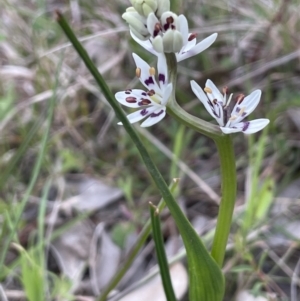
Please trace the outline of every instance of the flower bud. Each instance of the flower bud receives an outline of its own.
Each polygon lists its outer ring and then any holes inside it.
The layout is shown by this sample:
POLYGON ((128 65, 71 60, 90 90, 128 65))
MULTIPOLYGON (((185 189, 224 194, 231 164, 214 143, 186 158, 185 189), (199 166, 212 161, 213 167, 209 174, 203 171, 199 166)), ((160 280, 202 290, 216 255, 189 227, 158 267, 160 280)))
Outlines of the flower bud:
POLYGON ((151 12, 155 13, 158 7, 158 2, 161 0, 131 0, 131 2, 136 11, 141 15, 145 17, 147 17, 151 12))
POLYGON ((173 52, 175 53, 180 51, 183 46, 183 39, 181 33, 177 30, 167 30, 163 37, 163 44, 164 52, 169 53, 173 52))
POLYGON ((126 10, 126 11, 122 16, 123 19, 128 23, 130 28, 139 39, 144 40, 148 39, 149 37, 149 33, 146 27, 146 23, 145 25, 146 20, 136 12, 133 8, 130 8, 126 10))
POLYGON ((158 36, 154 38, 152 42, 152 47, 153 45, 154 50, 160 53, 164 53, 163 39, 162 36, 158 36))
POLYGON ((170 11, 170 1, 168 0, 158 0, 158 5, 156 13, 157 17, 160 18, 164 12, 170 11))

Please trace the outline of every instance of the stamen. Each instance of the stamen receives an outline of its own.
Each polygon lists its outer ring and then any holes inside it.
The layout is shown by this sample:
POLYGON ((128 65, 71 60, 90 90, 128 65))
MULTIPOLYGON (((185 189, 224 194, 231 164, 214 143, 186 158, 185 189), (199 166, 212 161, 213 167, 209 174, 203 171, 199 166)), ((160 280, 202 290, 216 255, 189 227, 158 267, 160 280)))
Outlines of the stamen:
POLYGON ((142 98, 140 102, 138 102, 138 105, 143 106, 151 104, 151 101, 145 98, 142 98))
POLYGON ((192 40, 196 39, 197 35, 196 33, 192 33, 192 35, 191 33, 188 39, 188 41, 192 41, 192 40))
POLYGON ((223 94, 226 95, 228 94, 229 90, 227 86, 226 86, 224 87, 223 88, 223 94))
POLYGON ((136 68, 136 75, 139 79, 141 75, 141 68, 136 68))
POLYGON ((154 27, 154 29, 153 36, 156 37, 158 35, 162 28, 160 23, 156 23, 154 27))
POLYGON ((243 114, 245 110, 245 107, 242 107, 238 113, 238 116, 244 115, 243 114))
POLYGON ((150 67, 149 72, 150 75, 153 76, 155 75, 156 71, 154 67, 150 67))
POLYGON ((171 15, 170 17, 166 18, 166 22, 163 26, 163 29, 166 31, 171 28, 172 29, 176 29, 176 28, 173 23, 174 23, 174 19, 171 15))
POLYGON ((204 90, 206 93, 212 94, 212 89, 208 87, 205 87, 204 90))
POLYGON ((236 98, 236 102, 239 104, 241 104, 245 97, 245 95, 243 94, 239 94, 236 98))
POLYGON ((147 95, 151 97, 152 96, 155 94, 155 91, 152 89, 148 91, 147 94, 147 95))
POLYGON ((233 95, 233 93, 231 93, 227 102, 225 106, 227 108, 229 105, 232 99, 233 95))
POLYGON ((243 115, 245 110, 245 107, 241 107, 243 108, 237 108, 236 113, 237 111, 237 115, 233 115, 228 119, 231 121, 236 120, 238 117, 243 115))
POLYGON ((166 19, 166 20, 168 24, 170 24, 174 22, 174 18, 171 16, 166 19))

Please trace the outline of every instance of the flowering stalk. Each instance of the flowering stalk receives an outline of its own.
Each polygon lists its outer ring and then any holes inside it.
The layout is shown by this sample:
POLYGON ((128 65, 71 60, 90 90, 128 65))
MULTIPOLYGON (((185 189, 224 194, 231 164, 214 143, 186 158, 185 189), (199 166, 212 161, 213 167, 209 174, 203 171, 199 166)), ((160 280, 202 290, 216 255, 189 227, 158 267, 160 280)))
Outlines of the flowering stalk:
POLYGON ((210 301, 221 301, 224 294, 224 278, 219 267, 211 257, 195 230, 181 210, 170 191, 162 176, 150 157, 147 150, 142 143, 137 134, 114 98, 102 76, 78 40, 67 22, 61 13, 57 11, 57 21, 69 39, 100 87, 104 95, 110 104, 137 148, 154 182, 159 190, 169 209, 175 221, 184 243, 188 260, 190 283, 191 288, 189 293, 191 301, 203 300, 210 301))
POLYGON ((217 38, 216 32, 197 44, 195 34, 189 33, 188 22, 184 15, 177 15, 170 11, 170 0, 130 0, 132 6, 123 14, 123 18, 128 22, 132 38, 143 47, 158 58, 157 68, 150 66, 136 54, 132 54, 136 65, 136 75, 147 90, 129 89, 116 93, 114 98, 101 75, 96 68, 62 16, 58 12, 58 21, 61 26, 99 85, 123 126, 134 142, 148 170, 166 203, 175 221, 184 242, 188 261, 190 282, 190 300, 218 301, 223 297, 224 287, 224 279, 221 271, 231 224, 236 195, 236 175, 235 160, 232 141, 229 134, 237 132, 248 134, 254 133, 262 129, 269 123, 268 119, 260 119, 249 121, 243 121, 256 107, 260 101, 261 91, 257 90, 252 92, 249 96, 239 95, 234 99, 236 103, 232 107, 233 94, 228 95, 228 90, 225 86, 222 94, 211 80, 207 80, 206 85, 203 90, 195 81, 191 81, 191 87, 193 91, 212 117, 216 119, 218 125, 214 125, 191 115, 183 110, 176 102, 175 91, 177 76, 177 63, 206 50, 217 38), (214 238, 210 255, 195 231, 175 201, 165 182, 130 123, 142 121, 141 126, 146 127, 154 125, 165 117, 166 113, 170 114, 183 124, 214 140, 220 157, 222 196, 214 238), (137 110, 126 117, 114 99, 123 105, 137 110))

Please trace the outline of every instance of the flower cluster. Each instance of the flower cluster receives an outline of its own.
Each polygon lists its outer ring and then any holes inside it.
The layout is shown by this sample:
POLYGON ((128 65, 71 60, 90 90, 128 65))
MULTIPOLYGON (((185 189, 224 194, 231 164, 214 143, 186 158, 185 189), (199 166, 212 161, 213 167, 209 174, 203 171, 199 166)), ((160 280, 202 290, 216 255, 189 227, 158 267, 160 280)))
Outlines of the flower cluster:
MULTIPOLYGON (((136 65, 136 75, 147 90, 131 89, 116 93, 115 98, 122 104, 128 107, 140 109, 126 116, 131 124, 143 120, 141 127, 148 127, 162 120, 166 114, 167 103, 172 93, 173 85, 168 80, 168 69, 165 57, 165 53, 174 53, 178 62, 200 53, 209 47, 217 39, 217 33, 212 34, 200 42, 197 43, 195 34, 189 32, 188 22, 184 15, 177 15, 170 11, 170 0, 130 0, 132 7, 129 7, 122 16, 129 25, 131 35, 134 40, 143 47, 157 57, 157 81, 155 78, 156 72, 155 68, 150 66, 136 54, 132 54, 136 65)), ((243 121, 257 106, 260 100, 261 94, 261 90, 256 90, 246 97, 241 94, 234 98, 236 102, 234 106, 230 106, 233 94, 228 95, 228 89, 224 87, 222 95, 212 81, 207 80, 204 90, 194 81, 191 81, 191 87, 194 93, 203 104, 211 116, 215 118, 224 134, 228 134, 236 132, 242 132, 246 134, 254 133, 262 129, 269 123, 269 119, 259 119, 251 121, 243 121)))
POLYGON ((128 22, 132 38, 143 47, 147 50, 156 55, 160 53, 175 53, 178 62, 198 54, 208 48, 217 38, 216 32, 197 44, 196 39, 196 34, 192 33, 189 33, 188 23, 186 18, 183 14, 178 16, 174 13, 170 11, 170 2, 167 0, 131 0, 133 7, 128 8, 122 17, 128 22))

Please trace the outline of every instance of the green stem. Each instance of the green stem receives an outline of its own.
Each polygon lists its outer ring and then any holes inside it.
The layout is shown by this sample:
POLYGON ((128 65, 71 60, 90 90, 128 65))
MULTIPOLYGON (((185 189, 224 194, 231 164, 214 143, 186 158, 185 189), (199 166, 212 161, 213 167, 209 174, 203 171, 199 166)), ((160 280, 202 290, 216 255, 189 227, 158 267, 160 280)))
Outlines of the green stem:
POLYGON ((211 254, 220 267, 222 267, 228 238, 230 230, 236 195, 236 172, 234 152, 231 136, 223 134, 218 126, 212 124, 197 118, 183 110, 176 101, 175 93, 175 89, 177 73, 177 62, 174 54, 166 54, 166 58, 169 70, 169 78, 173 85, 173 93, 168 105, 167 112, 175 118, 181 123, 213 139, 217 147, 219 155, 221 168, 221 175, 222 197, 220 204, 218 217, 215 234, 213 242, 211 254))
POLYGON ((223 135, 219 127, 210 123, 200 119, 188 113, 180 107, 176 101, 176 97, 175 94, 176 90, 177 70, 177 62, 176 57, 174 53, 165 53, 167 63, 169 72, 169 81, 172 82, 173 88, 172 95, 168 103, 167 110, 168 114, 172 116, 188 127, 189 127, 213 139, 221 138, 223 135))
POLYGON ((211 254, 220 267, 222 267, 227 245, 235 203, 236 195, 236 174, 235 159, 233 145, 232 140, 230 135, 225 135, 215 140, 219 154, 221 169, 221 177, 222 181, 221 183, 222 197, 220 205, 219 210, 216 228, 212 246, 211 254))
POLYGON ((167 301, 176 301, 176 297, 174 292, 170 275, 168 260, 165 252, 163 236, 161 230, 159 214, 159 209, 150 202, 150 210, 152 229, 153 239, 154 239, 157 258, 164 290, 166 297, 167 301))

